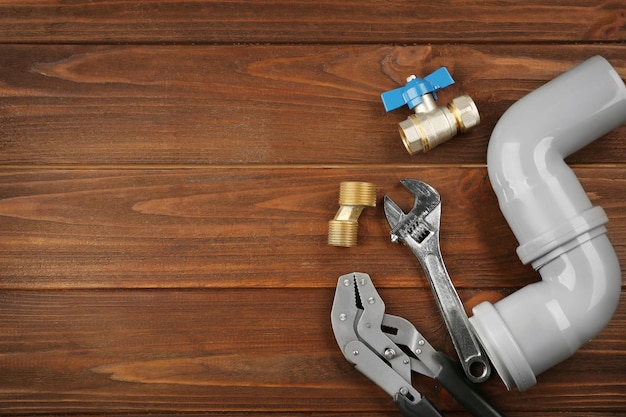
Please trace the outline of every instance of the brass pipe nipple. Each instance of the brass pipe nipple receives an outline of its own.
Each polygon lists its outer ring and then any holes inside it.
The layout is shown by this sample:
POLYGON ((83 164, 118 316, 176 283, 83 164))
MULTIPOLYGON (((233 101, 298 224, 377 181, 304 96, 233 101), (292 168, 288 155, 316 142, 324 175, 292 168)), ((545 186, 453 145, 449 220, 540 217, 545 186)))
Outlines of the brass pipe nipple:
POLYGON ((333 220, 330 220, 328 226, 328 245, 334 246, 347 247, 356 246, 357 242, 358 228, 358 219, 365 207, 376 207, 376 185, 371 183, 363 182, 342 182, 340 185, 339 208, 333 220))

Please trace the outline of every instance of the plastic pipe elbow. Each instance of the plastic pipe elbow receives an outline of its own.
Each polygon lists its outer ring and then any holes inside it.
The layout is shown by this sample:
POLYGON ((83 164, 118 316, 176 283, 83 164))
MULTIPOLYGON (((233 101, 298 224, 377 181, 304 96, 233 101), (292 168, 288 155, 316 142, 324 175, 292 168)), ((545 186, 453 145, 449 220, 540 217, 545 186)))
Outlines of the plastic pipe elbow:
POLYGON ((470 321, 506 387, 524 390, 535 384, 537 375, 572 355, 578 348, 599 333, 610 320, 618 304, 621 288, 621 273, 617 256, 606 235, 607 218, 602 208, 593 206, 573 171, 564 163, 564 158, 626 122, 626 87, 618 74, 604 58, 596 56, 551 81, 515 103, 502 117, 496 126, 490 140, 487 159, 489 177, 503 213, 520 245, 516 251, 523 263, 530 263, 541 275, 542 281, 527 286, 494 304, 485 302, 475 307, 470 321))

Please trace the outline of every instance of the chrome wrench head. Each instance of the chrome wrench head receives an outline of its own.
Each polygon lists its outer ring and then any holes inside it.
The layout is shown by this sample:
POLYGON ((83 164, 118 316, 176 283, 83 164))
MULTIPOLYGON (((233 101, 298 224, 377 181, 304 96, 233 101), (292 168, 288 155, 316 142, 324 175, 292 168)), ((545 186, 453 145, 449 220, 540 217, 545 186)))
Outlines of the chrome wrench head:
POLYGON ((391 229, 391 241, 400 242, 408 246, 420 262, 428 278, 436 300, 466 375, 472 382, 483 382, 490 376, 490 364, 472 328, 463 306, 445 267, 439 245, 439 233, 441 210, 441 198, 433 187, 423 182, 410 179, 405 179, 400 182, 416 197, 413 207, 408 213, 404 213, 396 203, 385 195, 384 210, 391 229))
POLYGON ((391 228, 391 240, 395 243, 404 242, 408 235, 419 241, 423 241, 426 236, 430 233, 435 233, 439 230, 441 198, 437 191, 431 186, 423 182, 411 179, 404 179, 400 182, 415 196, 415 201, 412 208, 408 213, 404 213, 400 207, 388 196, 384 196, 384 211, 389 224, 391 228))

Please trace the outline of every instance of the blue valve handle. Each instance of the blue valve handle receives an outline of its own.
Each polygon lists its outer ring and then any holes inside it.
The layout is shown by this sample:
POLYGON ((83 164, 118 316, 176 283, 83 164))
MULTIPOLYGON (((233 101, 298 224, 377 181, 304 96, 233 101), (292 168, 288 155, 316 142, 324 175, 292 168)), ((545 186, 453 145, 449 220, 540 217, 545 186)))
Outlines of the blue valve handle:
POLYGON ((406 105, 411 109, 422 103, 422 95, 431 93, 436 100, 436 92, 453 84, 454 81, 446 67, 442 67, 423 78, 416 78, 408 81, 404 87, 399 88, 382 93, 381 98, 386 111, 390 111, 406 105))

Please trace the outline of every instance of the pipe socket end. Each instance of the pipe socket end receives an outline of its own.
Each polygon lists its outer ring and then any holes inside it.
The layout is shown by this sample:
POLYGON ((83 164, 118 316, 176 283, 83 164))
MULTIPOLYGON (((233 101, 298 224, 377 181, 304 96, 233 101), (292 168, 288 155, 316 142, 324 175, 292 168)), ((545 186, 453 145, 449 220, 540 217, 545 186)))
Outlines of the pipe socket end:
POLYGON ((469 319, 476 335, 506 387, 510 390, 515 387, 523 391, 536 384, 536 377, 531 367, 514 338, 495 307, 490 302, 484 302, 473 308, 473 315, 469 319))
POLYGON ((575 247, 579 246, 584 242, 592 239, 606 232, 605 224, 608 223, 608 218, 603 209, 596 206, 582 212, 578 215, 563 221, 541 235, 520 245, 517 249, 518 255, 523 264, 531 264, 537 270, 555 258, 575 247))

